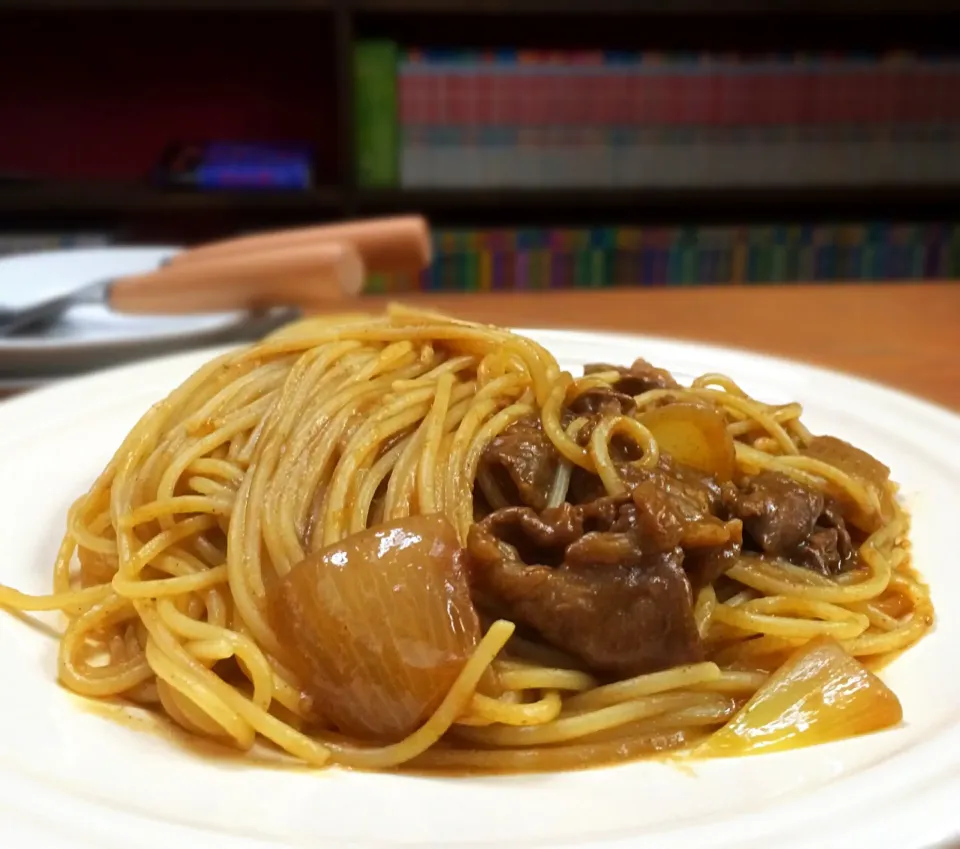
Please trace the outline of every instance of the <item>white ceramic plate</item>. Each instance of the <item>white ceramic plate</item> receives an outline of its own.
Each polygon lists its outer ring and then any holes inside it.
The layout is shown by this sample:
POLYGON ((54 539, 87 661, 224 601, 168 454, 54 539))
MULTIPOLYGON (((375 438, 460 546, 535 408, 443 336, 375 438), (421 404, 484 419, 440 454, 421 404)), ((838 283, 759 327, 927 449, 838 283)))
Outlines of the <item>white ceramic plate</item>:
MULTIPOLYGON (((132 729, 92 711, 55 684, 55 643, 12 616, 0 615, 0 845, 7 849, 92 849, 201 847, 205 849, 447 847, 657 847, 661 849, 779 849, 861 847, 901 849, 950 845, 960 834, 960 681, 954 665, 960 643, 960 530, 960 419, 942 409, 866 382, 809 367, 744 353, 667 341, 594 334, 536 332, 568 368, 590 361, 625 362, 640 354, 686 378, 704 371, 724 371, 751 393, 772 401, 801 400, 811 429, 846 437, 889 463, 912 511, 915 564, 930 584, 939 619, 936 630, 882 673, 903 701, 904 724, 879 734, 795 752, 696 764, 688 770, 663 762, 640 762, 583 772, 513 777, 450 778, 264 768, 225 759, 207 759, 156 734, 132 729)), ((68 504, 90 484, 138 416, 208 358, 209 352, 168 358, 64 383, 0 405, 0 580, 29 591, 45 591, 68 504)))
MULTIPOLYGON (((121 315, 100 304, 79 304, 70 308, 56 321, 33 331, 0 338, 0 374, 19 376, 38 373, 75 372, 148 354, 155 354, 183 347, 224 343, 240 338, 254 338, 276 323, 275 318, 255 317, 243 312, 180 316, 121 315)), ((152 270, 178 250, 171 247, 81 249, 43 252, 0 259, 0 309, 21 308, 58 297, 94 283, 129 274, 152 270)))

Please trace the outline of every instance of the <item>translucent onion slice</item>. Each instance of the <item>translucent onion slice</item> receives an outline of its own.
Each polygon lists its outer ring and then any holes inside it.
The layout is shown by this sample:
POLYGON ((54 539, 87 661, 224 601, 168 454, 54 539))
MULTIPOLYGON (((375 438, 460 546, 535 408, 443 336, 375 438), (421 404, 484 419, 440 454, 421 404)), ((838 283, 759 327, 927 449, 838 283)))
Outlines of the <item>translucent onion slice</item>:
POLYGON ((399 740, 418 729, 439 705, 479 642, 480 627, 459 558, 460 546, 454 528, 441 516, 418 516, 371 528, 311 555, 293 567, 271 594, 271 620, 306 693, 313 698, 318 712, 331 720, 343 734, 380 742, 399 740))
POLYGON ((697 754, 709 757, 737 756, 786 750, 839 740, 880 730, 897 724, 902 718, 902 707, 897 697, 880 679, 847 653, 832 638, 821 638, 812 641, 799 649, 779 668, 732 719, 697 749, 697 754))
POLYGON ((735 446, 727 428, 723 414, 715 408, 706 405, 689 403, 675 403, 645 411, 636 417, 652 433, 661 451, 666 453, 682 464, 714 476, 721 482, 732 479, 735 466, 735 446))

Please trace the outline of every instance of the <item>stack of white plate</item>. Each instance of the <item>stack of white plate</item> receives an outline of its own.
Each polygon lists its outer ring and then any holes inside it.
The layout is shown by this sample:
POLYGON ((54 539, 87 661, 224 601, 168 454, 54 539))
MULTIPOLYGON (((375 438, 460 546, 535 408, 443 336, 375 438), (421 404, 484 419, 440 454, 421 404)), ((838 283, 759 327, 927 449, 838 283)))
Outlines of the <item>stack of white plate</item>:
MULTIPOLYGON (((239 312, 181 316, 120 315, 103 305, 79 304, 68 309, 54 321, 27 328, 11 336, 0 336, 0 393, 5 394, 128 361, 173 351, 257 338, 293 317, 291 311, 275 310, 262 314, 239 312)), ((177 249, 169 247, 101 248, 41 252, 0 259, 0 307, 17 307, 42 301, 96 282, 154 269, 177 249)))

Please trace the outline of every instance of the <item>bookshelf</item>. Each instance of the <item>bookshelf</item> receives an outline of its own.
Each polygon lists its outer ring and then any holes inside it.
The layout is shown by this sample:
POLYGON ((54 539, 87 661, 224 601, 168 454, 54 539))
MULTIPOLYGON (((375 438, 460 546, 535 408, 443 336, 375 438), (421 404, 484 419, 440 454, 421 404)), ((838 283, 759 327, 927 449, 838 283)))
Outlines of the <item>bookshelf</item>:
MULTIPOLYGON (((46 226, 104 226, 135 234, 158 231, 190 239, 197 221, 207 217, 203 238, 247 228, 419 209, 441 224, 532 222, 571 223, 589 220, 668 223, 757 222, 814 215, 853 218, 861 215, 960 220, 960 184, 933 185, 719 187, 707 189, 368 189, 356 185, 352 112, 354 93, 352 46, 355 39, 370 36, 415 37, 423 42, 457 43, 466 39, 567 45, 585 38, 592 47, 677 47, 841 49, 845 44, 934 49, 950 48, 960 20, 960 0, 0 0, 0 125, 17 127, 22 114, 4 107, 4 90, 41 85, 19 71, 3 40, 22 42, 20 56, 53 56, 42 95, 63 84, 74 98, 87 97, 94 112, 97 98, 108 97, 117 109, 130 108, 138 73, 185 39, 188 71, 167 57, 171 71, 153 71, 143 97, 157 104, 146 123, 134 117, 141 153, 118 151, 117 173, 93 177, 78 165, 72 172, 30 181, 0 180, 0 228, 41 229, 46 226), (183 129, 234 131, 248 125, 254 132, 281 124, 287 131, 305 130, 319 142, 317 184, 306 192, 191 192, 162 190, 146 182, 143 151, 160 142, 164 108, 186 91, 194 111, 178 115, 183 129), (131 33, 138 33, 136 50, 146 57, 115 85, 126 93, 115 97, 103 72, 95 87, 70 89, 72 69, 87 58, 108 55, 131 33), (214 76, 213 104, 227 100, 233 112, 209 118, 201 90, 190 83, 208 69, 214 76), (257 87, 262 68, 273 68, 274 89, 257 87), (50 33, 62 33, 53 50, 45 48, 50 33), (240 101, 244 87, 250 90, 250 109, 240 101), (224 95, 223 90, 236 77, 236 88, 224 95), (206 65, 201 54, 207 45, 211 52, 206 65), (286 73, 291 89, 281 89, 286 73)), ((49 145, 35 120, 20 146, 49 145)), ((0 172, 5 148, 0 140, 0 172)))

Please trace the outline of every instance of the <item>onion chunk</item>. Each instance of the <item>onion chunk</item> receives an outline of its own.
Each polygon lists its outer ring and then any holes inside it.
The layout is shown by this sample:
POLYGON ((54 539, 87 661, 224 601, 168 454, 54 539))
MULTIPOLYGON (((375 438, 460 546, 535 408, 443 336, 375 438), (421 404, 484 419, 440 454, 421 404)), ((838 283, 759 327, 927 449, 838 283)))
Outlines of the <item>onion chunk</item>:
POLYGON ((793 749, 852 737, 893 726, 902 720, 902 707, 895 694, 876 676, 850 655, 832 638, 818 638, 800 648, 764 684, 734 717, 697 749, 697 754, 709 757, 736 756, 793 749))
POLYGON ((384 742, 402 739, 423 724, 441 702, 479 642, 480 626, 460 560, 460 546, 454 528, 440 516, 415 516, 365 530, 306 557, 281 578, 270 602, 271 621, 306 694, 312 698, 318 712, 333 721, 341 732, 363 739, 384 742))
POLYGON ((733 476, 735 465, 735 446, 727 428, 724 416, 718 409, 707 405, 684 402, 680 402, 647 410, 637 416, 638 421, 650 431, 662 451, 681 464, 713 476, 720 482, 729 481, 733 476))

